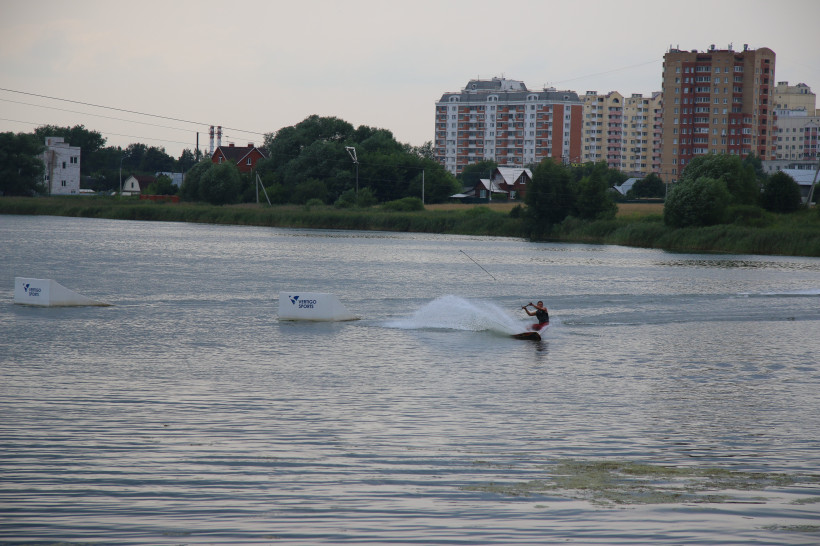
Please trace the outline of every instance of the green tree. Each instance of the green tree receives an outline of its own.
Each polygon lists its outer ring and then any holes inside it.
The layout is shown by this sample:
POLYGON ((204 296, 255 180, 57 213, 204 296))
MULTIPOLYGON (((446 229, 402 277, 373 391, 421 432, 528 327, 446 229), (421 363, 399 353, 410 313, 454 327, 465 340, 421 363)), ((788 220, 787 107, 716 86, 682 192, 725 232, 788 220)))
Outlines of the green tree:
POLYGON ((763 168, 762 159, 758 156, 753 153, 751 153, 742 159, 742 163, 744 167, 751 167, 754 172, 757 179, 760 180, 765 180, 767 177, 763 168))
POLYGON ((196 164, 187 172, 185 176, 179 192, 182 199, 186 201, 198 201, 202 199, 200 192, 201 181, 203 177, 215 164, 208 158, 206 158, 196 164))
POLYGON ((186 172, 194 166, 198 162, 196 156, 192 150, 185 148, 176 162, 176 172, 186 172))
POLYGON ((462 187, 453 174, 448 171, 438 162, 434 160, 423 159, 418 166, 412 165, 408 167, 408 172, 401 176, 412 177, 406 187, 405 197, 419 197, 424 196, 424 204, 439 203, 448 201, 452 195, 460 192, 462 187), (412 175, 415 168, 415 176, 412 175))
POLYGON ((32 135, 21 133, 4 132, 0 134, 0 195, 32 195, 37 192, 44 192, 43 179, 45 166, 39 155, 44 151, 44 143, 32 135))
POLYGON ((268 168, 277 169, 296 159, 305 148, 318 141, 331 142, 342 145, 345 141, 349 140, 354 131, 352 125, 340 119, 333 117, 323 117, 312 115, 294 126, 282 128, 275 133, 265 134, 265 145, 269 152, 269 163, 268 168))
POLYGON ((138 169, 143 172, 152 174, 158 172, 172 172, 177 163, 171 156, 166 153, 164 148, 160 148, 152 146, 146 149, 141 159, 138 169))
POLYGON ((413 146, 407 145, 404 151, 411 154, 416 155, 421 158, 431 160, 436 160, 435 152, 432 141, 426 141, 420 146, 413 146))
POLYGON ((265 141, 270 157, 257 163, 257 170, 266 188, 281 184, 289 194, 299 185, 311 179, 321 181, 327 189, 326 202, 348 203, 347 198, 339 200, 349 190, 362 189, 369 188, 380 202, 411 196, 421 198, 423 183, 425 201, 434 202, 446 199, 458 190, 454 184, 454 178, 435 161, 428 158, 432 151, 432 144, 416 148, 397 142, 391 131, 362 125, 355 129, 351 124, 337 118, 325 118, 313 115, 293 126, 266 135, 265 141), (348 146, 355 148, 358 164, 354 163, 347 150, 348 146), (426 175, 422 183, 422 171, 426 175))
POLYGON ((702 177, 694 180, 688 179, 682 180, 673 186, 668 195, 664 208, 663 218, 666 225, 677 228, 707 226, 717 224, 724 221, 731 196, 723 180, 706 177, 702 177))
POLYGON ((799 186, 795 180, 790 176, 782 171, 779 171, 770 177, 764 184, 760 200, 762 207, 771 212, 784 213, 788 213, 793 212, 799 209, 802 203, 802 198, 799 186))
POLYGON ((311 199, 318 199, 325 203, 327 202, 328 191, 324 183, 316 179, 309 179, 296 185, 291 195, 291 202, 298 204, 304 204, 311 199))
POLYGON ((290 200, 291 191, 283 185, 275 182, 273 185, 265 186, 267 194, 272 204, 287 204, 290 200))
POLYGON ((238 201, 241 188, 240 174, 236 166, 233 162, 226 162, 218 164, 213 164, 202 176, 199 182, 199 195, 202 200, 214 205, 221 205, 234 203, 238 201))
POLYGON ((760 185, 755 175, 754 167, 750 164, 744 165, 739 156, 722 154, 712 154, 695 157, 686 167, 682 174, 679 182, 684 182, 688 180, 694 180, 704 177, 723 181, 729 193, 733 204, 757 204, 760 191, 760 185))
POLYGON ((152 195, 174 195, 178 193, 178 188, 173 183, 170 177, 166 175, 161 175, 152 183, 148 185, 147 194, 152 195))
POLYGON ((140 143, 132 143, 127 146, 124 152, 124 159, 122 160, 123 172, 127 172, 132 173, 141 170, 141 166, 148 149, 147 145, 140 143))
POLYGON ((660 198, 665 196, 666 187, 662 179, 656 173, 651 173, 645 177, 636 181, 626 195, 627 199, 652 198, 660 198))
POLYGON ((525 195, 525 202, 527 206, 527 212, 526 217, 531 238, 538 239, 546 237, 551 230, 553 225, 560 223, 572 212, 574 204, 574 196, 571 186, 571 175, 567 168, 550 159, 545 159, 533 169, 533 179, 525 195))
POLYGON ((617 206, 611 195, 606 176, 608 168, 605 164, 599 163, 593 169, 591 173, 575 183, 575 200, 573 210, 575 216, 582 219, 592 220, 599 219, 613 219, 617 212, 617 206))

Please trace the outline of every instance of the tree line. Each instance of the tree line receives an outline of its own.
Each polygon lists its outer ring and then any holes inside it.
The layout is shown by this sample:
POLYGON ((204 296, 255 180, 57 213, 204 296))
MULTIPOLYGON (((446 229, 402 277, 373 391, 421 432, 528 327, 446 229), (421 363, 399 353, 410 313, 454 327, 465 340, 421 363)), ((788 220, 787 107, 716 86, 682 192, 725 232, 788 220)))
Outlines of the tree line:
POLYGON ((253 173, 244 175, 206 160, 195 166, 188 172, 179 193, 184 200, 199 200, 217 204, 255 201, 257 193, 256 176, 261 182, 272 204, 305 204, 310 201, 341 206, 363 206, 409 198, 423 199, 427 203, 443 202, 461 189, 460 183, 433 156, 431 143, 416 147, 398 142, 389 130, 362 126, 357 127, 339 118, 313 115, 297 124, 266 135, 264 145, 267 157, 258 162, 253 173))
POLYGON ((0 133, 0 190, 4 195, 31 195, 46 190, 42 186, 43 164, 37 156, 44 151, 46 137, 63 137, 65 142, 81 149, 80 171, 81 187, 99 192, 118 191, 121 173, 124 179, 133 174, 154 174, 158 172, 185 172, 199 161, 195 152, 186 148, 178 158, 171 157, 162 147, 148 146, 141 143, 134 143, 125 148, 105 145, 106 139, 97 131, 87 129, 82 125, 67 127, 44 125, 29 133, 0 133), (25 165, 24 172, 14 173, 20 165, 25 165))
MULTIPOLYGON (((761 159, 753 155, 744 157, 712 154, 696 157, 687 165, 678 181, 667 188, 656 174, 652 174, 642 180, 642 185, 635 184, 626 197, 650 196, 667 194, 664 204, 663 223, 671 228, 703 227, 720 224, 764 225, 766 213, 790 214, 802 208, 803 202, 800 187, 792 177, 780 171, 769 176, 764 173, 761 159)), ((579 168, 562 165, 548 159, 534 167, 532 183, 525 196, 526 210, 518 211, 527 221, 531 239, 547 239, 553 229, 570 217, 585 220, 609 220, 615 218, 617 196, 609 189, 614 176, 603 163, 585 165, 579 168)))
MULTIPOLYGON (((389 130, 351 124, 338 118, 313 115, 297 124, 266 135, 263 148, 268 156, 258 162, 254 172, 242 174, 233 163, 214 164, 208 156, 198 161, 196 152, 186 148, 176 160, 163 149, 136 143, 124 148, 106 146, 102 134, 79 125, 72 127, 42 126, 29 133, 0 133, 0 193, 7 195, 31 195, 42 190, 43 163, 36 156, 42 153, 46 136, 62 136, 71 145, 81 147, 81 186, 98 191, 116 191, 119 187, 121 166, 123 179, 131 174, 153 174, 157 172, 185 172, 185 180, 179 189, 162 177, 150 188, 151 193, 179 194, 183 200, 208 202, 216 205, 256 201, 259 180, 272 204, 297 204, 318 203, 350 208, 409 199, 427 203, 445 202, 454 194, 476 185, 481 178, 488 178, 498 163, 486 160, 467 166, 456 178, 435 159, 431 141, 417 147, 398 142, 389 130)), ((800 187, 787 174, 764 175, 760 158, 709 154, 692 159, 676 184, 669 187, 654 173, 635 183, 626 198, 665 197, 664 222, 671 227, 703 226, 735 221, 738 217, 751 218, 765 211, 787 213, 801 207, 800 187)), ((524 217, 533 238, 547 238, 553 227, 569 217, 590 220, 614 218, 621 195, 612 189, 627 180, 627 176, 603 162, 568 166, 548 159, 530 167, 534 176, 523 201, 527 208, 515 207, 511 214, 524 217)))

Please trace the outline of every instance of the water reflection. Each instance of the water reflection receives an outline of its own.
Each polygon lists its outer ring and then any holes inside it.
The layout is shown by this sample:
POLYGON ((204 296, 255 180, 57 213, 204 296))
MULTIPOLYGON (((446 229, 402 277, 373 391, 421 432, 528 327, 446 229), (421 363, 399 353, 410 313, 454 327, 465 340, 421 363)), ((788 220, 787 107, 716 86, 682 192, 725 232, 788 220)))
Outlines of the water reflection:
POLYGON ((0 216, 0 330, 1 500, 11 508, 0 533, 5 541, 185 543, 326 542, 511 544, 555 542, 665 544, 809 543, 812 536, 765 528, 774 521, 812 525, 817 504, 791 501, 819 497, 820 442, 818 260, 744 256, 735 266, 730 258, 693 255, 669 258, 661 251, 599 246, 539 244, 496 238, 296 230, 0 216), (117 305, 104 309, 30 309, 11 305, 13 276, 21 274, 55 278, 117 305), (333 292, 361 320, 353 323, 289 323, 277 321, 277 292, 293 288, 333 292), (536 295, 547 303, 553 322, 541 342, 510 339, 526 321, 519 309, 536 295), (688 503, 668 502, 672 486, 698 478, 716 495, 693 510, 688 503), (718 481, 721 471, 742 477, 785 475, 789 480, 718 481), (461 247, 491 272, 497 282, 459 255, 461 247), (596 475, 614 485, 597 489, 588 479, 596 475), (596 505, 600 497, 625 510, 596 505))

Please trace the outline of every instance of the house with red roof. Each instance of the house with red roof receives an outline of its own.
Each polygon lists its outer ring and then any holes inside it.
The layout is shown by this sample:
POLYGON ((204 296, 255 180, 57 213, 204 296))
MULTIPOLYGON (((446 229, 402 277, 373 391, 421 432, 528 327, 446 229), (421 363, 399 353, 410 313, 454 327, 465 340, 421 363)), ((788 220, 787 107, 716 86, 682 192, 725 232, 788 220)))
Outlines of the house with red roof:
POLYGON ((465 199, 491 199, 490 194, 494 195, 499 198, 512 200, 524 198, 528 185, 532 180, 532 174, 531 169, 511 167, 497 167, 491 174, 491 179, 481 179, 473 188, 465 188, 462 193, 451 196, 452 198, 465 199))
POLYGON ((230 143, 226 146, 218 146, 212 156, 212 162, 218 164, 227 161, 231 161, 236 164, 240 172, 245 173, 252 171, 259 160, 267 157, 264 151, 250 143, 246 146, 242 147, 235 146, 235 143, 230 143))

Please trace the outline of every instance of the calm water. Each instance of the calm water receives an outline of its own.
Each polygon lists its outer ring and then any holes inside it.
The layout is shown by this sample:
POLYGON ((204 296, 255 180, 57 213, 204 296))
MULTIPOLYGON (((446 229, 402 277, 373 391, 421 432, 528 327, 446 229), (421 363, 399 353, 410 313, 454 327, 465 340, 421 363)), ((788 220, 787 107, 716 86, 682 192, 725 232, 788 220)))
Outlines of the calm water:
POLYGON ((498 238, 277 229, 41 217, 0 217, 0 541, 184 544, 218 543, 653 544, 818 544, 820 529, 820 259, 680 254, 622 247, 540 244, 498 238), (361 320, 343 323, 279 323, 277 312, 279 290, 331 291, 361 320), (106 308, 32 308, 12 305, 14 276, 50 278, 89 297, 114 304, 106 308), (554 320, 542 342, 517 341, 507 336, 528 324, 520 305, 543 298, 554 320))

